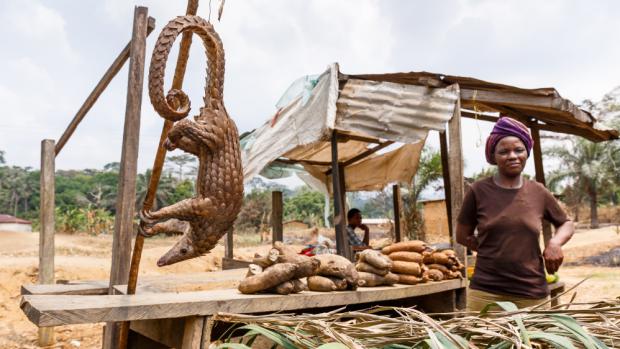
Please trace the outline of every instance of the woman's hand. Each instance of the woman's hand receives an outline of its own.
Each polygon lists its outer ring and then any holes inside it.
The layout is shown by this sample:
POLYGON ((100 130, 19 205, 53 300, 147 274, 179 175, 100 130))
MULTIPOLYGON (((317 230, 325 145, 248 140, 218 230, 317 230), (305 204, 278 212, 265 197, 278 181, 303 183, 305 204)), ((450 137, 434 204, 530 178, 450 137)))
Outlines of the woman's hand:
POLYGON ((563 261, 564 256, 561 247, 571 238, 574 233, 574 226, 573 222, 569 220, 556 228, 555 235, 549 241, 543 253, 543 257, 545 261, 546 270, 550 274, 557 272, 563 261))
POLYGON ((545 264, 546 269, 548 274, 552 274, 558 271, 563 261, 564 256, 562 250, 561 245, 552 240, 550 240, 548 244, 543 253, 545 264))

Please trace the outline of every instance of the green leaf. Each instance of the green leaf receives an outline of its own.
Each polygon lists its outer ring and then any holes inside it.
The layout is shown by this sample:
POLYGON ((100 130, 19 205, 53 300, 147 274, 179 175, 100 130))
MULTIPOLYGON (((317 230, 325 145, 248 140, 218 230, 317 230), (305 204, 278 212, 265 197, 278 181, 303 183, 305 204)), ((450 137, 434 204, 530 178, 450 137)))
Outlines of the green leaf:
MULTIPOLYGON (((459 346, 456 346, 447 336, 442 333, 438 332, 434 332, 437 338, 443 347, 447 349, 459 349, 459 346)), ((465 340, 464 347, 464 349, 468 347, 467 343, 465 340)), ((464 343, 459 340, 459 344, 463 344, 464 343)), ((459 338, 462 339, 462 337, 459 338)))
POLYGON ((383 347, 380 349, 410 349, 413 347, 401 344, 396 344, 396 343, 394 344, 390 344, 383 347))
POLYGON ((570 339, 556 334, 549 333, 538 331, 533 331, 529 333, 531 339, 536 340, 544 341, 549 343, 553 345, 557 348, 564 349, 575 349, 575 348, 570 339))
POLYGON ((427 332, 429 336, 430 344, 430 348, 433 349, 444 349, 441 343, 437 337, 434 332, 429 329, 426 329, 427 332))
MULTIPOLYGON (((482 315, 486 314, 493 305, 495 305, 501 308, 506 311, 512 312, 513 311, 518 311, 518 307, 514 303, 510 302, 493 302, 495 303, 490 303, 485 306, 480 313, 482 315)), ((522 341, 527 346, 531 346, 527 331, 523 322, 521 315, 516 315, 511 317, 514 319, 518 326, 522 341)))
POLYGON ((233 349, 250 349, 252 348, 244 344, 238 343, 224 343, 217 346, 216 349, 224 349, 228 348, 233 349))
POLYGON ((315 349, 348 349, 348 347, 341 343, 334 342, 332 343, 328 343, 321 345, 315 349))
POLYGON ((425 349, 434 348, 430 339, 426 339, 424 340, 419 342, 415 344, 413 348, 418 349, 425 349))
POLYGON ((573 318, 567 315, 559 314, 553 314, 549 316, 556 321, 556 325, 565 329, 569 332, 573 334, 587 349, 607 349, 608 347, 603 343, 599 341, 595 341, 591 335, 585 331, 585 329, 573 318))
POLYGON ((286 349, 297 349, 297 347, 288 339, 283 335, 259 326, 249 324, 251 325, 245 325, 238 328, 242 330, 244 329, 251 331, 246 335, 252 335, 253 333, 257 333, 263 336, 286 349))
POLYGON ((487 348, 490 349, 508 349, 512 347, 513 345, 513 343, 509 341, 502 341, 500 342, 495 344, 487 348))

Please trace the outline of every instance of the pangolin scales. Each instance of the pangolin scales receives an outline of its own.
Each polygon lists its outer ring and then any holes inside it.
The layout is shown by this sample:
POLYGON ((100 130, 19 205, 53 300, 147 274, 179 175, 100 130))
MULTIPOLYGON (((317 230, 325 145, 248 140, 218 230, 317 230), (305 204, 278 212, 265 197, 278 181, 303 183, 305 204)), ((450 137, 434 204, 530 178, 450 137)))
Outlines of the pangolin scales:
POLYGON ((172 219, 187 222, 190 226, 179 241, 156 262, 160 266, 168 265, 199 256, 209 252, 223 235, 232 231, 234 221, 240 211, 243 198, 243 176, 237 128, 234 121, 229 117, 223 104, 224 52, 221 40, 210 23, 198 16, 181 16, 170 21, 163 29, 155 45, 149 69, 149 94, 153 107, 162 117, 176 122, 169 132, 164 145, 169 151, 178 148, 198 157, 199 164, 196 182, 196 195, 156 211, 141 211, 141 232, 146 235, 152 235, 166 230, 166 221, 172 219), (164 97, 164 76, 167 58, 176 38, 183 32, 190 32, 196 34, 202 39, 207 55, 207 83, 205 88, 204 105, 194 120, 186 119, 190 109, 189 99, 183 91, 173 89, 164 97))

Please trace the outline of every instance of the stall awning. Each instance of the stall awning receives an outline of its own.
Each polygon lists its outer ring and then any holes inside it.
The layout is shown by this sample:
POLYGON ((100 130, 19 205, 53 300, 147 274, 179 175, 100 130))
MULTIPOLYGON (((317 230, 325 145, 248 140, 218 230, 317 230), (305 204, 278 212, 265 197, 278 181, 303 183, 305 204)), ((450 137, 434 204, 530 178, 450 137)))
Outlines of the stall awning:
POLYGON ((421 150, 429 130, 443 131, 446 123, 453 115, 459 96, 458 85, 439 87, 417 86, 395 83, 350 79, 340 86, 338 66, 334 63, 310 85, 311 91, 306 90, 288 104, 282 107, 274 117, 242 140, 244 173, 245 180, 249 181, 271 164, 277 163, 286 165, 297 164, 325 186, 331 189, 330 180, 331 157, 330 138, 334 130, 339 133, 338 162, 346 164, 345 181, 348 191, 379 189, 392 182, 410 182, 416 170, 421 150))
POLYGON ((475 111, 483 112, 495 112, 515 118, 529 126, 535 125, 538 129, 560 133, 581 136, 591 141, 596 142, 618 139, 618 131, 604 127, 598 124, 596 118, 586 111, 578 107, 569 100, 564 98, 553 88, 524 89, 513 86, 485 81, 469 77, 465 77, 426 72, 408 72, 400 73, 353 75, 342 75, 341 80, 346 81, 351 79, 378 82, 389 82, 420 86, 445 87, 458 84, 460 88, 460 95, 462 108, 470 110, 461 112, 463 117, 477 117, 489 121, 496 120, 483 114, 476 114, 475 111))

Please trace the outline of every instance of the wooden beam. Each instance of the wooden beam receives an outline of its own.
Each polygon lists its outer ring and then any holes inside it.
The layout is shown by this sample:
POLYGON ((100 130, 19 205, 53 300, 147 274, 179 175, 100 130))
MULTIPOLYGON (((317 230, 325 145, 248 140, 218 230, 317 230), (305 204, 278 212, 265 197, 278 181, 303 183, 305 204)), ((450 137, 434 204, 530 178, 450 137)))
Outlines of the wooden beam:
POLYGON ((332 175, 332 179, 334 203, 334 222, 336 237, 336 244, 337 252, 339 255, 347 257, 349 255, 348 240, 346 233, 346 222, 344 208, 344 188, 341 187, 340 174, 342 169, 338 162, 338 134, 334 129, 331 139, 332 169, 334 169, 332 175))
MULTIPOLYGON (((607 131, 596 130, 588 125, 580 122, 578 125, 567 125, 556 123, 549 123, 549 120, 543 120, 533 117, 536 120, 542 121, 546 123, 539 123, 536 125, 539 130, 565 134, 569 134, 579 136, 594 142, 599 142, 610 139, 607 131)), ((524 118, 523 115, 510 108, 506 108, 495 106, 488 106, 502 113, 525 123, 526 125, 531 126, 532 124, 529 117, 524 118)), ((499 118, 491 115, 462 110, 461 113, 463 117, 491 122, 495 123, 499 118)))
POLYGON ((499 117, 482 113, 476 113, 471 111, 465 110, 461 110, 461 116, 466 118, 482 120, 482 121, 486 121, 496 123, 499 118, 499 117))
POLYGON ((448 223, 449 233, 449 237, 452 242, 452 234, 454 229, 452 219, 452 207, 450 177, 448 146, 447 140, 446 131, 442 132, 439 132, 440 147, 440 151, 442 167, 442 174, 444 186, 444 192, 446 208, 448 223))
POLYGON ((47 284, 43 285, 33 284, 25 284, 21 286, 20 295, 39 294, 46 294, 51 295, 55 294, 62 295, 60 294, 68 295, 72 294, 77 295, 103 295, 108 293, 109 287, 109 280, 101 281, 89 281, 81 283, 61 284, 47 284))
POLYGON ((331 162, 325 161, 304 160, 302 159, 293 159, 279 158, 273 161, 274 162, 279 162, 285 164, 304 164, 320 166, 327 166, 331 165, 331 162))
POLYGON ((370 143, 382 143, 379 139, 371 137, 364 136, 351 134, 345 134, 339 133, 338 136, 338 142, 343 142, 354 141, 370 143))
MULTIPOLYGON (((371 148, 347 160, 342 163, 343 166, 346 167, 355 163, 375 153, 380 150, 385 148, 390 145, 394 143, 394 141, 386 141, 371 148)), ((332 168, 331 168, 324 173, 327 175, 331 175, 332 172, 332 168)))
MULTIPOLYGON (((55 147, 55 154, 58 155, 83 119, 116 75, 121 69, 129 58, 131 42, 129 42, 109 67, 95 87, 88 96, 63 133, 55 147)), ((155 27, 155 19, 151 17, 148 17, 147 30, 147 36, 152 32, 155 27)))
POLYGON ((506 105, 513 105, 522 106, 554 109, 556 98, 551 96, 534 96, 510 92, 505 92, 484 90, 462 89, 460 92, 461 100, 469 102, 486 103, 506 105))
POLYGON ((463 161, 462 148, 461 127, 460 100, 457 100, 453 115, 448 124, 449 141, 448 154, 448 161, 450 184, 451 223, 453 228, 451 232, 451 240, 458 258, 466 263, 466 248, 456 242, 456 234, 457 218, 461 209, 463 200, 464 192, 463 161))
MULTIPOLYGON (((40 185, 40 222, 39 245, 39 263, 38 284, 54 284, 54 268, 55 244, 54 240, 55 232, 55 144, 54 140, 46 139, 41 142, 41 162, 40 185)), ((54 329, 41 327, 38 331, 38 342, 39 346, 49 346, 54 344, 54 329)))
POLYGON ((283 241, 283 196, 281 191, 272 191, 272 206, 271 215, 272 235, 273 233, 272 241, 283 241))
POLYGON ((416 285, 404 285, 400 284, 369 288, 359 288, 354 291, 344 291, 327 293, 306 291, 298 294, 283 295, 271 294, 257 294, 247 295, 239 293, 236 289, 225 289, 191 292, 147 293, 131 295, 78 296, 72 295, 28 295, 22 297, 20 307, 29 320, 38 326, 54 326, 70 324, 144 320, 212 315, 219 312, 251 314, 249 313, 289 311, 313 308, 338 307, 353 304, 362 304, 415 297, 463 288, 467 286, 467 280, 453 279, 444 281, 432 282, 416 285))
MULTIPOLYGON (((546 182, 545 178, 543 161, 541 144, 539 131, 537 125, 530 128, 532 137, 534 142, 533 147, 533 156, 534 160, 535 172, 536 181, 546 186, 546 182)), ((543 237, 544 245, 547 246, 548 242, 552 237, 552 233, 551 226, 549 222, 543 219, 542 223, 543 233, 543 237)))
POLYGON ((401 234, 401 210, 402 206, 401 201, 400 185, 394 184, 392 187, 393 195, 393 199, 394 221, 394 227, 395 241, 398 242, 402 241, 401 234))
MULTIPOLYGON (((140 116, 143 88, 145 59, 146 39, 148 23, 148 7, 135 7, 128 73, 128 81, 126 106, 118 190, 115 221, 112 248, 112 255, 109 293, 114 294, 114 285, 127 284, 129 275, 132 243, 136 185, 138 152, 139 148, 140 116)), ((104 349, 113 348, 118 343, 120 324, 114 324, 108 323, 105 328, 103 343, 104 349)))

